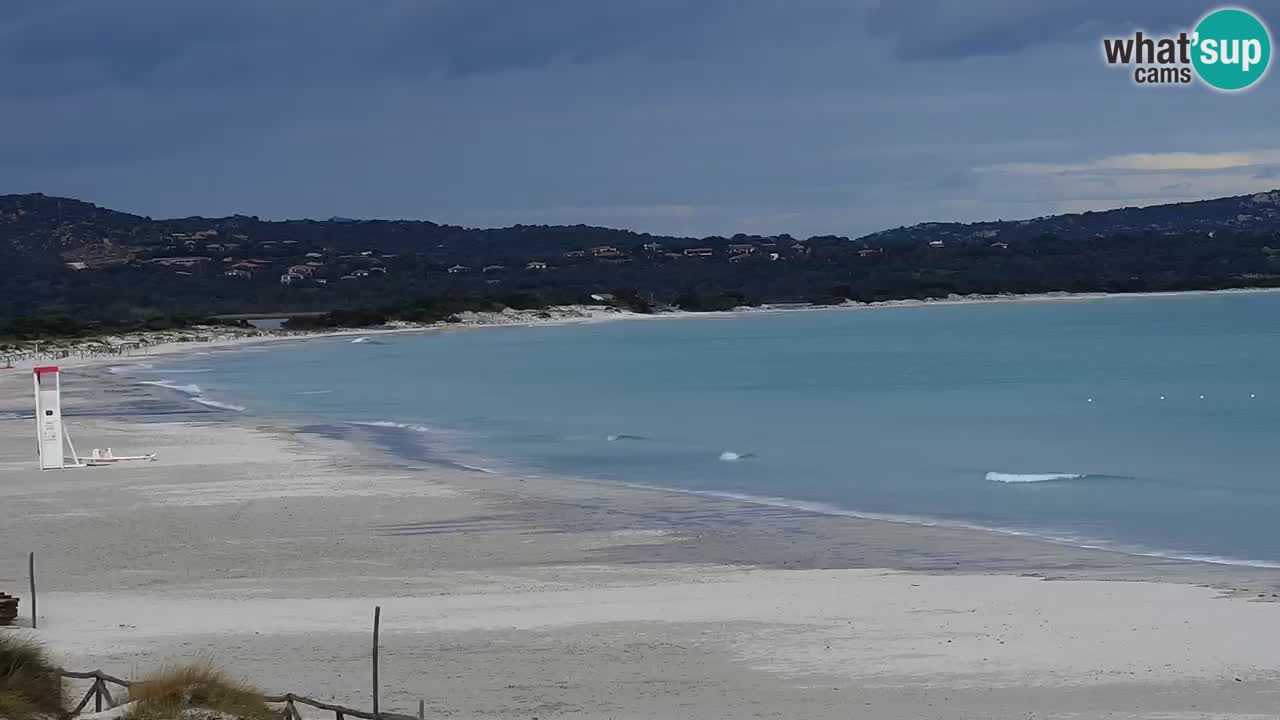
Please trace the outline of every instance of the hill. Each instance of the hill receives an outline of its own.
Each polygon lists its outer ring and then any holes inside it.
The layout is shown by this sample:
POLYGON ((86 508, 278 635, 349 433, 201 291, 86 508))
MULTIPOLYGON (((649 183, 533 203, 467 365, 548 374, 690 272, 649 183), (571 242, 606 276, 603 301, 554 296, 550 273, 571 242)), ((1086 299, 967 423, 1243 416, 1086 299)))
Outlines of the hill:
POLYGON ((78 200, 34 194, 0 196, 0 257, 7 271, 0 278, 0 320, 66 316, 78 320, 134 320, 219 313, 326 311, 399 306, 423 300, 505 298, 527 306, 544 302, 569 303, 602 293, 701 310, 757 302, 867 301, 974 294, 1068 291, 1160 291, 1279 285, 1280 190, 1248 196, 1010 221, 919 224, 857 238, 738 235, 697 238, 661 236, 590 226, 529 226, 477 229, 428 222, 348 219, 266 221, 253 217, 155 219, 115 211, 78 200))
POLYGON ((1064 238, 1103 237, 1116 234, 1159 235, 1224 231, 1266 233, 1280 232, 1280 190, 1257 194, 1143 207, 1130 207, 1101 211, 1057 215, 1017 221, 990 221, 965 224, 959 223, 932 222, 878 232, 860 239, 870 242, 895 243, 941 239, 966 242, 1023 240, 1048 235, 1064 238))

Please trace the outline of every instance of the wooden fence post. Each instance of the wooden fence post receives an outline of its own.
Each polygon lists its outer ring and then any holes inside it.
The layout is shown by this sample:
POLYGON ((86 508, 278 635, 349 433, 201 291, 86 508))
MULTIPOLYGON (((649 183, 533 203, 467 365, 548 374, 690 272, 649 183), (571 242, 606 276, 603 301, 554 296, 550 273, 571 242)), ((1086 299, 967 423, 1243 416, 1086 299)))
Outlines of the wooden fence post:
POLYGON ((104 699, 108 709, 114 708, 116 706, 116 702, 111 694, 106 679, 100 679, 101 684, 100 691, 100 696, 104 699))
POLYGON ((379 664, 378 660, 379 648, 380 614, 380 606, 375 606, 373 637, 372 660, 372 691, 373 713, 375 720, 379 719, 379 697, 378 680, 379 664))
POLYGON ((424 701, 421 697, 419 700, 418 714, 419 720, 425 720, 425 705, 424 701))
POLYGON ((36 591, 34 557, 34 552, 30 552, 29 557, 29 572, 30 594, 32 625, 32 629, 38 629, 36 591))

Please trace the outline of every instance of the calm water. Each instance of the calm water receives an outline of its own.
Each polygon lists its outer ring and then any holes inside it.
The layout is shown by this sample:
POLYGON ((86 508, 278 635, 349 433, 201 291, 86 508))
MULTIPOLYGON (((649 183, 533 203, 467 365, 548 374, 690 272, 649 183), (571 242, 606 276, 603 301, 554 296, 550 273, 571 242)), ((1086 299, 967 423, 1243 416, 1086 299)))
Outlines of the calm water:
POLYGON ((197 383, 204 397, 262 414, 320 421, 396 423, 442 453, 468 463, 531 475, 572 476, 813 504, 825 510, 971 525, 1135 552, 1280 565, 1280 481, 1276 463, 1280 424, 1280 294, 1213 296, 767 314, 546 328, 512 328, 312 343, 279 349, 202 356, 157 371, 174 384, 197 383))

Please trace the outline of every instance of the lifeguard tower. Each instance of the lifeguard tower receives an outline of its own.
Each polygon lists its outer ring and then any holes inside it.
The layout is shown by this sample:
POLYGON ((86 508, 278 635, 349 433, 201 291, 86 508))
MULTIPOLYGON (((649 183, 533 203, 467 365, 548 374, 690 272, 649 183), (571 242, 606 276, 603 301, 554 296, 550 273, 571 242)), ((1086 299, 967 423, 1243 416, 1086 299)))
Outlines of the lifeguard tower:
POLYGON ((56 366, 41 366, 34 368, 33 374, 35 394, 35 404, 39 463, 42 470, 61 469, 68 467, 80 467, 62 419, 60 403, 60 368, 56 366), (66 463, 67 456, 64 450, 64 444, 70 451, 71 464, 66 463))

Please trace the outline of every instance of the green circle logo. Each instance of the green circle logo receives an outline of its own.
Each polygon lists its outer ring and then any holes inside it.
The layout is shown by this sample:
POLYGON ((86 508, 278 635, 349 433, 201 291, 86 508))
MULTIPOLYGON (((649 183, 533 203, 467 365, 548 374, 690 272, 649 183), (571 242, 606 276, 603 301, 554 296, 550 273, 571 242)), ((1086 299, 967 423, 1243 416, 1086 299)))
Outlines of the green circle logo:
POLYGON ((1193 64, 1200 78, 1213 88, 1224 91, 1238 91, 1249 87, 1262 78, 1268 68, 1271 51, 1271 40, 1267 27, 1250 12, 1235 8, 1223 8, 1206 15, 1197 26, 1193 38, 1193 64))

